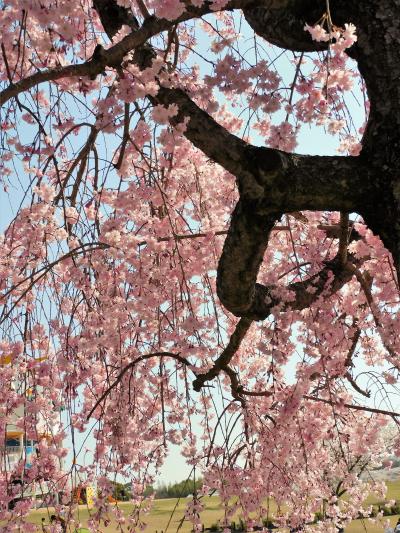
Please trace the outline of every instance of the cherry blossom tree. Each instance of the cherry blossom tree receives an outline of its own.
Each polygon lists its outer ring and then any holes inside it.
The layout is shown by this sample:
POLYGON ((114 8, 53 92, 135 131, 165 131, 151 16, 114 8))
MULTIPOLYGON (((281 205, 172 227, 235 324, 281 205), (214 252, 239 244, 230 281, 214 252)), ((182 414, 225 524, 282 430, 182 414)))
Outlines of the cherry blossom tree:
POLYGON ((222 526, 225 532, 237 512, 251 529, 270 517, 276 525, 332 532, 369 511, 362 504, 370 490, 384 492, 384 486, 359 476, 369 463, 380 465, 386 452, 381 430, 389 421, 399 422, 396 401, 400 343, 398 327, 400 250, 399 201, 400 52, 398 0, 317 0, 4 0, 0 3, 1 45, 1 177, 2 193, 0 369, 2 450, 11 425, 36 443, 36 453, 28 462, 26 453, 10 468, 2 451, 0 495, 0 519, 3 531, 36 531, 28 517, 34 503, 33 488, 44 481, 49 494, 63 493, 69 527, 76 527, 72 489, 81 482, 96 482, 99 492, 89 526, 98 532, 112 515, 124 532, 142 530, 153 499, 144 490, 154 479, 175 444, 194 471, 204 476, 203 490, 187 505, 186 518, 201 531, 202 496, 217 489, 223 508, 222 526), (310 131, 338 139, 338 155, 305 155, 295 152, 301 135, 310 131), (109 502, 114 474, 132 481, 133 511, 128 516, 109 502), (93 459, 85 463, 78 433, 94 438, 93 459), (324 519, 310 526, 323 505, 324 519), (71 445, 72 466, 65 458, 71 445))

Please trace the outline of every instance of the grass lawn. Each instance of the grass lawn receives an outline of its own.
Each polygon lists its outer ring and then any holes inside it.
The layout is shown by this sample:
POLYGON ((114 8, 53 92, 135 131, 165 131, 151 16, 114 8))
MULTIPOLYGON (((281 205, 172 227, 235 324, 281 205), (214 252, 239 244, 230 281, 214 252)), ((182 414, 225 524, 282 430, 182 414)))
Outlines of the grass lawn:
MULTIPOLYGON (((186 499, 184 498, 178 503, 178 499, 164 499, 155 501, 151 512, 146 520, 147 526, 145 531, 152 533, 172 533, 176 531, 184 514, 186 499), (176 505, 176 508, 172 518, 171 515, 176 505), (171 517, 170 525, 167 530, 167 526, 171 517)), ((222 515, 219 499, 217 496, 204 498, 205 511, 202 514, 202 521, 207 528, 217 521, 222 515)), ((52 511, 53 510, 39 509, 32 512, 30 516, 30 521, 38 525, 41 524, 42 517, 46 517, 46 524, 52 511)), ((83 527, 86 526, 90 511, 84 506, 80 506, 79 511, 79 519, 83 527)), ((105 533, 117 533, 115 521, 112 521, 108 527, 103 527, 101 531, 105 533)), ((127 514, 131 511, 132 505, 128 503, 122 502, 117 506, 127 514)), ((179 531, 179 533, 190 533, 191 525, 185 521, 179 531)))
MULTIPOLYGON (((146 519, 147 526, 145 531, 151 533, 172 533, 176 532, 183 516, 187 499, 184 498, 179 501, 176 499, 170 499, 156 500, 150 514, 146 519)), ((202 522, 206 528, 217 522, 222 516, 222 511, 219 500, 217 496, 203 498, 205 508, 201 515, 202 522)), ((378 524, 373 523, 367 519, 354 521, 346 530, 346 533, 383 533, 382 527, 378 524)), ((393 499, 400 500, 400 481, 391 481, 387 483, 388 489, 387 500, 393 499)), ((31 513, 30 518, 31 522, 41 526, 42 517, 45 517, 48 524, 49 512, 47 509, 39 509, 31 513)), ((84 506, 80 506, 78 514, 82 526, 86 526, 90 511, 84 506)), ((117 533, 116 524, 114 520, 107 527, 103 526, 101 530, 102 533, 117 533)), ((117 506, 127 514, 131 511, 132 507, 131 503, 121 503, 117 506)), ((191 529, 191 525, 184 521, 178 533, 190 533, 191 529)), ((393 528, 399 517, 399 515, 388 517, 393 528)), ((367 499, 368 504, 378 503, 376 497, 372 496, 367 499)))
MULTIPOLYGON (((372 523, 367 519, 362 520, 356 520, 351 523, 346 529, 346 533, 383 533, 383 529, 379 523, 372 523)), ((394 528, 400 515, 394 515, 389 517, 384 517, 390 520, 390 525, 394 528)))

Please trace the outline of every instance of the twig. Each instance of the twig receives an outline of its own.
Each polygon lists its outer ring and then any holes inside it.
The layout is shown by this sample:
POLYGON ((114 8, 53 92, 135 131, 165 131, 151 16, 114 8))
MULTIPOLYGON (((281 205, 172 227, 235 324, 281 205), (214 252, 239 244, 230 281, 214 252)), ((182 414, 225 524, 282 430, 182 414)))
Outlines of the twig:
POLYGON ((340 230, 339 247, 338 256, 340 261, 342 265, 345 265, 347 261, 347 249, 348 245, 349 225, 349 214, 347 213, 341 212, 340 217, 340 230))
POLYGON ((216 360, 211 368, 205 373, 197 376, 193 383, 193 389, 198 392, 199 392, 206 382, 211 380, 219 374, 221 370, 225 370, 227 373, 231 372, 227 368, 233 356, 234 356, 251 325, 253 321, 251 319, 241 318, 237 324, 233 333, 230 338, 228 344, 221 354, 216 360))
MULTIPOLYGON (((169 237, 161 237, 157 238, 157 242, 166 242, 171 240, 180 241, 178 240, 193 239, 200 238, 209 237, 210 234, 206 233, 196 233, 194 234, 183 234, 179 235, 175 234, 169 237)), ((285 225, 281 226, 275 226, 272 231, 288 231, 289 227, 285 225)), ((219 230, 211 233, 217 236, 226 235, 228 232, 228 230, 219 230)), ((147 241, 139 241, 138 246, 143 246, 147 244, 147 241)))
POLYGON ((130 139, 129 131, 130 119, 129 115, 130 107, 129 103, 125 103, 124 108, 124 123, 123 134, 120 151, 118 159, 116 165, 115 163, 115 167, 118 171, 120 169, 123 161, 127 144, 130 139))
POLYGON ((365 391, 358 385, 349 372, 348 371, 345 375, 346 378, 355 390, 360 394, 368 398, 370 398, 371 394, 370 391, 365 391))
POLYGON ((3 313, 0 318, 0 324, 7 319, 18 304, 33 287, 40 280, 58 263, 68 258, 73 258, 74 256, 100 249, 105 249, 109 248, 109 245, 102 243, 87 243, 73 249, 54 261, 42 267, 16 284, 0 296, 3 301, 10 293, 27 281, 32 280, 28 287, 22 291, 22 292, 6 313, 5 310, 5 306, 3 313), (86 246, 96 246, 93 248, 85 249, 86 246))
POLYGON ((398 361, 398 355, 392 347, 387 343, 382 334, 382 324, 377 314, 377 311, 374 303, 372 294, 371 290, 372 282, 372 278, 368 272, 362 273, 358 268, 354 267, 354 274, 357 280, 360 284, 365 296, 373 318, 376 327, 378 331, 381 338, 382 342, 392 359, 393 364, 399 369, 399 365, 395 362, 398 361))
POLYGON ((307 400, 315 401, 331 405, 338 406, 343 406, 350 409, 361 411, 369 412, 377 414, 381 414, 386 416, 390 416, 394 418, 396 417, 400 417, 400 413, 393 411, 385 410, 371 407, 345 403, 337 402, 330 400, 322 398, 311 396, 306 395, 302 397, 307 400))
POLYGON ((62 187, 59 192, 54 199, 54 204, 56 205, 63 195, 63 192, 66 188, 68 184, 69 179, 77 166, 79 165, 78 173, 75 181, 73 187, 71 194, 71 205, 74 206, 75 204, 76 198, 86 165, 87 159, 90 151, 96 139, 99 132, 93 125, 91 131, 83 147, 73 162, 64 179, 63 180, 62 187))

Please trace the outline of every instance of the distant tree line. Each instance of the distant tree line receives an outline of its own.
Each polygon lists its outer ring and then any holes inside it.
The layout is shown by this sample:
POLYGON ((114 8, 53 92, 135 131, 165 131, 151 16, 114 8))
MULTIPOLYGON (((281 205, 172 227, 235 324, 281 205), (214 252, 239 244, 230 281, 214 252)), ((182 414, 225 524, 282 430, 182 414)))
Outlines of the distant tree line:
POLYGON ((132 498, 132 494, 131 487, 130 483, 126 484, 123 484, 112 480, 113 490, 112 496, 115 500, 120 501, 128 501, 132 498))
POLYGON ((155 493, 155 497, 159 499, 168 498, 173 498, 186 497, 194 493, 202 488, 203 482, 201 478, 195 479, 197 480, 189 479, 183 480, 179 482, 167 484, 163 483, 157 486, 154 491, 155 493))
MULTIPOLYGON (((202 478, 195 479, 197 480, 189 479, 174 483, 162 483, 155 487, 151 486, 147 486, 145 493, 146 496, 153 494, 156 499, 175 498, 184 498, 201 489, 203 482, 202 478)), ((129 501, 132 497, 131 487, 129 483, 125 484, 113 481, 113 491, 112 496, 115 500, 122 501, 129 501)))

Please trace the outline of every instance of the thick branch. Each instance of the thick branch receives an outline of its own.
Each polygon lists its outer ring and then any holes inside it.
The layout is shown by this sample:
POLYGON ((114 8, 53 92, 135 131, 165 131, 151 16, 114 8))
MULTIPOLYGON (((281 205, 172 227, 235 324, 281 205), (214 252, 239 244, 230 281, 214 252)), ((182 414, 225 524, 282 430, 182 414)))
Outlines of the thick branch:
MULTIPOLYGON (((241 175, 245 175, 248 181, 255 182, 248 168, 249 164, 246 151, 248 144, 238 137, 232 134, 222 126, 215 121, 211 116, 194 103, 188 95, 182 89, 172 89, 160 87, 156 97, 150 99, 155 103, 166 105, 176 104, 179 110, 178 113, 170 122, 174 125, 183 122, 185 118, 189 118, 186 128, 185 135, 193 144, 214 161, 236 176, 241 175)), ((258 191, 258 195, 263 191, 256 182, 254 185, 258 191)))
MULTIPOLYGON (((268 242, 269 234, 275 223, 286 212, 306 210, 336 210, 348 212, 360 211, 369 191, 368 168, 364 166, 362 159, 353 157, 309 156, 288 153, 249 145, 222 127, 209 115, 198 107, 183 90, 161 88, 154 101, 167 105, 173 103, 178 106, 179 112, 174 119, 175 124, 189 117, 185 135, 202 151, 237 177, 241 199, 235 209, 219 266, 217 284, 219 296, 224 306, 235 315, 255 319, 263 319, 270 313, 271 307, 277 304, 267 288, 256 285, 257 276, 268 242)), ((345 264, 341 269, 339 260, 327 264, 318 277, 311 279, 307 288, 296 290, 296 309, 304 309, 312 299, 306 290, 311 284, 319 296, 330 274, 335 274, 335 291, 352 277, 345 264)))
POLYGON ((134 16, 131 10, 120 5, 115 2, 107 0, 93 0, 93 6, 99 15, 102 24, 110 39, 120 30, 123 25, 129 25, 133 30, 137 30, 139 26, 137 19, 134 16))
POLYGON ((237 177, 241 197, 260 201, 256 207, 258 212, 274 213, 278 215, 292 211, 311 210, 335 210, 349 212, 358 211, 364 206, 369 188, 369 169, 359 157, 324 156, 313 156, 288 153, 274 149, 250 145, 229 132, 192 101, 189 95, 182 90, 160 87, 158 94, 151 101, 165 105, 177 104, 179 112, 170 122, 175 125, 188 118, 185 136, 198 148, 209 157, 237 177))
MULTIPOLYGON (((219 266, 217 284, 219 297, 226 308, 236 315, 254 319, 264 319, 279 302, 271 296, 269 289, 256 284, 257 275, 268 243, 269 234, 277 220, 286 212, 306 210, 322 210, 359 211, 363 204, 368 190, 368 171, 358 157, 327 157, 290 154, 276 150, 252 146, 230 133, 196 105, 185 92, 179 89, 161 88, 154 101, 167 105, 175 103, 180 111, 173 120, 175 124, 189 117, 185 135, 202 151, 237 177, 241 199, 235 209, 219 266)), ((293 285, 296 297, 293 309, 304 309, 321 294, 330 275, 334 274, 335 280, 332 290, 336 291, 353 276, 343 262, 343 249, 341 259, 329 262, 319 274, 308 281, 306 285, 293 285), (315 291, 312 296, 307 290, 312 287, 315 291)))

